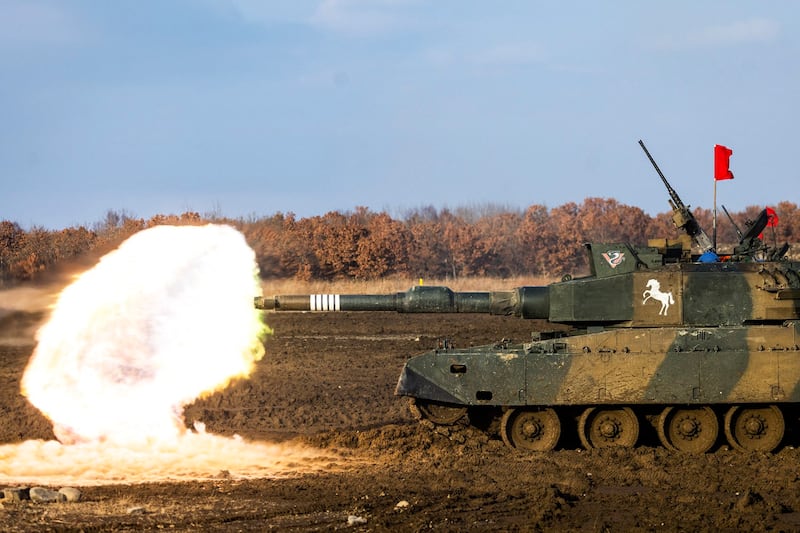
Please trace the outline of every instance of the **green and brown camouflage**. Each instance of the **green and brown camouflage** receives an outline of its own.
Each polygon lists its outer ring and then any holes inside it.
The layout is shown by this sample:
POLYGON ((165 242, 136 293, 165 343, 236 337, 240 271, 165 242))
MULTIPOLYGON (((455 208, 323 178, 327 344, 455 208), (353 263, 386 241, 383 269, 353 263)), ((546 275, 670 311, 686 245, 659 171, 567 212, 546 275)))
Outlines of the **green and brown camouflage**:
POLYGON ((691 255, 692 241, 702 252, 709 252, 695 236, 703 231, 662 176, 669 189, 676 222, 694 229, 678 241, 655 240, 642 247, 620 242, 586 244, 591 274, 542 286, 483 292, 454 292, 445 287, 416 286, 405 292, 386 295, 294 295, 255 299, 257 308, 278 311, 381 311, 437 313, 480 313, 546 320, 554 326, 534 333, 528 342, 514 344, 504 341, 494 345, 457 349, 446 344, 408 360, 401 371, 395 394, 412 398, 412 412, 436 424, 452 424, 463 418, 476 425, 499 420, 499 433, 509 446, 526 450, 545 451, 557 446, 563 430, 574 429, 585 447, 633 446, 638 440, 640 424, 649 421, 666 448, 704 454, 717 443, 722 432, 732 448, 770 452, 778 446, 800 400, 800 263, 783 260, 787 247, 770 248, 757 239, 767 222, 765 212, 751 225, 732 255, 725 260, 691 255))

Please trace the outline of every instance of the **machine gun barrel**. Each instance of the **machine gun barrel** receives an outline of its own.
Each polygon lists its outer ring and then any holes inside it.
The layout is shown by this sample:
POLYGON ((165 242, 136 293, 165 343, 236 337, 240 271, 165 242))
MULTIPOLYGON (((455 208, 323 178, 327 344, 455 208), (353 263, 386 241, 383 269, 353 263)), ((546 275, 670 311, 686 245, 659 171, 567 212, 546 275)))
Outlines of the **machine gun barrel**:
POLYGON ((648 150, 642 140, 639 140, 638 142, 664 184, 671 198, 670 203, 673 209, 687 209, 687 208, 680 198, 676 191, 671 186, 665 176, 648 150))
POLYGON ((482 313, 496 315, 516 316, 528 319, 541 318, 546 320, 549 316, 549 287, 522 287, 510 290, 482 292, 455 292, 446 287, 434 286, 415 286, 405 292, 383 295, 308 294, 304 295, 279 295, 268 297, 255 297, 255 308, 276 311, 366 311, 370 312, 389 311, 404 313, 482 313))
POLYGON ((702 252, 713 251, 714 246, 711 240, 699 224, 689 209, 682 201, 675 190, 671 186, 644 144, 641 139, 638 142, 662 180, 671 198, 669 202, 673 212, 673 222, 677 228, 682 228, 692 239, 694 244, 700 248, 702 252))
POLYGON ((728 219, 734 227, 738 237, 740 240, 743 238, 743 234, 739 227, 735 222, 724 205, 721 206, 724 212, 728 219))

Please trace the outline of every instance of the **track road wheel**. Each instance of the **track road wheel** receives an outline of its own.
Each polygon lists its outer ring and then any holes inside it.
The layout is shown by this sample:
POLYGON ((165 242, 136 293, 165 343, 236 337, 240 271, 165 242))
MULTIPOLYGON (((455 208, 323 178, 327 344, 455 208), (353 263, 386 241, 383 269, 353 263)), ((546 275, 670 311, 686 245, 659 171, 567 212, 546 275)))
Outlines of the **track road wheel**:
POLYGON ((775 405, 759 407, 751 407, 733 406, 727 411, 724 421, 724 429, 727 440, 733 448, 744 451, 773 452, 784 438, 785 424, 781 410, 775 405))
POLYGON ((553 450, 557 444, 561 434, 561 426, 559 417, 553 408, 531 409, 517 409, 511 408, 506 411, 501 420, 500 431, 503 441, 510 447, 525 451, 539 452, 553 450))
POLYGON ((578 422, 578 431, 581 442, 586 449, 614 447, 632 447, 636 444, 639 434, 639 425, 638 418, 630 407, 604 408, 590 407, 583 412, 578 422))
POLYGON ((719 424, 716 414, 709 406, 693 408, 666 407, 658 417, 657 430, 660 441, 666 448, 694 454, 702 454, 708 451, 716 442, 719 432, 719 424))
POLYGON ((412 414, 417 420, 428 420, 433 423, 439 425, 452 425, 459 421, 467 412, 467 407, 419 399, 413 397, 409 403, 409 407, 412 414))

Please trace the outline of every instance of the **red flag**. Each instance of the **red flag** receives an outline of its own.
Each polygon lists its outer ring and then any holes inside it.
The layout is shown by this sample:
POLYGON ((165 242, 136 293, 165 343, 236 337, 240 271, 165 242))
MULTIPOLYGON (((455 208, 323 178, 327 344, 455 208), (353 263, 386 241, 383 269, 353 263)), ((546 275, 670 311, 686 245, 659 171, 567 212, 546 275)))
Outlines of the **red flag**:
POLYGON ((766 207, 766 210, 768 218, 767 227, 777 227, 779 220, 778 216, 774 210, 770 207, 766 207))
MULTIPOLYGON (((766 226, 769 227, 777 227, 779 220, 777 213, 771 207, 766 207, 765 210, 767 214, 768 220, 766 226)), ((758 238, 763 240, 763 231, 758 237, 758 238)), ((774 229, 773 234, 774 236, 774 229)))
POLYGON ((721 180, 733 179, 734 177, 733 173, 729 170, 729 161, 733 151, 725 146, 719 145, 714 145, 714 179, 718 181, 721 180))

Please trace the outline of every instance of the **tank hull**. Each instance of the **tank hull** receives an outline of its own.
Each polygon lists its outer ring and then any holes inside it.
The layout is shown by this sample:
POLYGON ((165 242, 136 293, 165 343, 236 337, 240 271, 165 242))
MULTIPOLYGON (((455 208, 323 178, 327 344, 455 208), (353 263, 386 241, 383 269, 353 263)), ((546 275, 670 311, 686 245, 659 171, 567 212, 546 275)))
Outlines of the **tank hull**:
POLYGON ((704 453, 712 449, 723 437, 732 448, 750 452, 772 452, 784 439, 787 415, 794 420, 800 400, 800 322, 788 322, 783 325, 738 326, 709 328, 686 327, 632 328, 611 329, 511 345, 503 344, 464 349, 434 350, 409 359, 401 372, 395 394, 412 397, 412 413, 436 424, 452 424, 463 419, 485 428, 494 427, 509 447, 535 452, 552 450, 562 439, 562 433, 573 427, 585 448, 630 447, 638 443, 642 424, 651 425, 661 443, 669 449, 690 453, 704 453))
POLYGON ((672 327, 608 330, 522 344, 487 346, 466 349, 434 350, 409 359, 402 371, 395 394, 431 401, 466 406, 494 406, 501 407, 595 405, 743 404, 800 402, 800 323, 781 326, 751 326, 704 328, 672 327))

